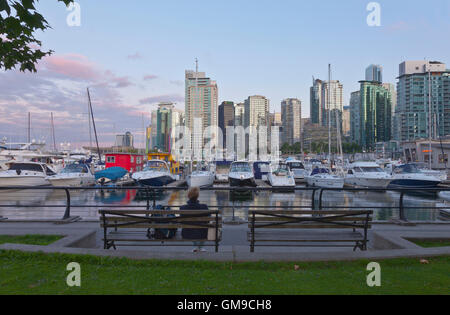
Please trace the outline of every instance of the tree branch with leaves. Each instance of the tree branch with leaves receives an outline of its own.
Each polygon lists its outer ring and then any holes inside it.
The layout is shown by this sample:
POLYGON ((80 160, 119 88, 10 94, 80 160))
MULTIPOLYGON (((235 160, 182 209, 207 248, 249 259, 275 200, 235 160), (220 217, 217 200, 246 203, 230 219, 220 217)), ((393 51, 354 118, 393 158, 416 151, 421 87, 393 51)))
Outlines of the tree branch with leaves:
MULTIPOLYGON (((36 72, 36 65, 38 61, 44 57, 52 54, 53 50, 45 51, 41 50, 42 43, 34 36, 35 32, 39 30, 44 31, 51 27, 42 15, 35 9, 35 3, 39 0, 0 0, 0 70, 10 70, 19 67, 19 71, 24 71, 36 72)), ((62 2, 68 7, 74 0, 56 0, 62 2)))

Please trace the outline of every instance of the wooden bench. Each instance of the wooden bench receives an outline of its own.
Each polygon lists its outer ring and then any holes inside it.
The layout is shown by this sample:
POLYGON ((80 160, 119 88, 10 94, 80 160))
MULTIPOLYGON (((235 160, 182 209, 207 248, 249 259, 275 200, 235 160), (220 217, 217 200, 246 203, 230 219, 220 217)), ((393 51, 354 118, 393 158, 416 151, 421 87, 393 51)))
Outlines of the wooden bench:
POLYGON ((220 237, 220 231, 222 227, 222 220, 219 211, 199 210, 135 210, 128 209, 124 210, 99 210, 101 225, 104 231, 103 239, 104 243, 104 249, 116 248, 116 246, 155 246, 155 243, 161 243, 158 245, 179 246, 188 246, 186 242, 205 242, 207 246, 215 246, 215 251, 218 252, 220 237), (194 229, 204 228, 209 230, 213 236, 208 239, 184 239, 181 235, 181 230, 178 229, 194 229), (147 233, 148 229, 176 229, 178 230, 174 238, 167 239, 160 239, 148 238, 147 233), (173 215, 173 217, 166 217, 169 215, 173 215))
POLYGON ((277 211, 249 210, 249 226, 248 238, 250 245, 250 251, 254 252, 255 246, 298 246, 321 247, 353 247, 354 251, 358 248, 364 251, 367 250, 367 233, 371 225, 373 211, 349 211, 351 210, 329 211, 302 210, 296 211, 277 211), (263 245, 256 245, 256 241, 266 243, 263 245), (280 242, 287 244, 288 245, 279 245, 280 242), (311 243, 314 245, 309 245, 304 243, 311 243), (355 243, 351 246, 347 243, 355 243), (272 244, 267 243, 276 243, 276 245, 272 244))

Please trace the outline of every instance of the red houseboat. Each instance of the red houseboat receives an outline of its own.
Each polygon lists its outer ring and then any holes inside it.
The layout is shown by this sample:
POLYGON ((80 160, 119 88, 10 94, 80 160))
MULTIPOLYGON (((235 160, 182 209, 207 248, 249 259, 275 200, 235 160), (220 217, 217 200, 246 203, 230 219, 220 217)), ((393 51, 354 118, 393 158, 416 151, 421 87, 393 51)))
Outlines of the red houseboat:
POLYGON ((131 173, 142 171, 144 167, 145 163, 145 156, 141 154, 125 153, 106 153, 105 156, 106 163, 105 166, 106 168, 115 167, 121 167, 127 170, 131 173))

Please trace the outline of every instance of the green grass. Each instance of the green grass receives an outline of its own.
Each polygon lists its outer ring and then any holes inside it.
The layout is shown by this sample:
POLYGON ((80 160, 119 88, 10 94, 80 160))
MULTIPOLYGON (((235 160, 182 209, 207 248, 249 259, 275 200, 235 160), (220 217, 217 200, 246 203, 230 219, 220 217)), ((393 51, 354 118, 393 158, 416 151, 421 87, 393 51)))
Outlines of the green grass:
POLYGON ((450 256, 429 258, 429 264, 421 264, 419 259, 400 259, 380 261, 382 287, 369 288, 366 284, 366 278, 369 273, 366 268, 369 261, 306 263, 226 263, 178 261, 134 260, 122 258, 114 258, 59 254, 27 253, 16 251, 0 251, 0 294, 190 294, 264 294, 268 295, 287 294, 450 294, 450 256), (78 262, 81 266, 81 288, 71 288, 66 285, 66 278, 69 273, 65 268, 69 262, 78 262), (298 271, 293 267, 299 265, 298 271))
POLYGON ((450 240, 425 240, 411 239, 407 239, 410 241, 414 243, 419 246, 426 248, 441 247, 445 247, 450 246, 450 240))
POLYGON ((20 235, 16 236, 4 235, 0 235, 0 244, 10 243, 12 244, 16 244, 39 245, 44 245, 42 246, 48 245, 62 238, 63 238, 63 236, 55 235, 20 235))

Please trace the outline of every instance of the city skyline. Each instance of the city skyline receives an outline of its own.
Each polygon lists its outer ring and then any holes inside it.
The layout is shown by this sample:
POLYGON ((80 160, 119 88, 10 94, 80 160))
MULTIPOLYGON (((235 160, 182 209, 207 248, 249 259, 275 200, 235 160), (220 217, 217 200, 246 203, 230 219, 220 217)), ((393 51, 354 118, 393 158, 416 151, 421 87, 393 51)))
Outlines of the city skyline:
POLYGON ((50 112, 54 112, 58 142, 86 143, 89 138, 87 131, 87 98, 84 92, 87 86, 91 87, 94 111, 102 143, 113 143, 116 134, 130 130, 139 144, 143 138, 142 119, 148 126, 151 112, 159 102, 174 102, 179 109, 184 108, 184 70, 193 68, 196 56, 200 59, 200 69, 216 80, 219 87, 219 104, 224 101, 242 102, 251 95, 263 95, 271 101, 270 112, 281 112, 280 103, 284 98, 297 98, 302 101, 302 117, 309 117, 309 92, 311 77, 326 78, 328 62, 333 65, 333 79, 339 80, 344 86, 344 105, 349 105, 350 93, 358 89, 359 81, 364 79, 364 69, 371 64, 383 65, 383 82, 396 84, 399 63, 408 60, 436 60, 449 63, 449 43, 441 39, 450 30, 448 2, 437 0, 425 3, 411 0, 406 8, 401 3, 379 2, 382 8, 381 27, 371 27, 366 24, 366 1, 350 1, 338 4, 328 0, 319 4, 285 1, 281 4, 252 2, 238 5, 232 1, 226 5, 215 3, 202 4, 198 2, 139 3, 142 13, 131 9, 132 5, 99 1, 94 3, 80 0, 82 23, 80 27, 67 27, 66 22, 67 10, 51 2, 40 2, 38 6, 53 28, 38 36, 43 42, 44 47, 54 49, 55 53, 38 64, 38 74, 24 74, 14 71, 0 72, 0 80, 2 113, 0 135, 9 137, 12 127, 23 126, 23 136, 26 129, 26 112, 31 111, 35 139, 47 135, 47 143, 50 137, 50 112), (273 23, 264 23, 248 13, 255 9, 262 16, 267 18, 273 23), (226 16, 233 16, 233 23, 216 22, 226 16), (130 25, 117 23, 125 13, 130 25), (183 30, 182 26, 189 18, 190 30, 183 30), (427 39, 425 44, 417 44, 416 37, 427 39), (205 40, 200 38, 217 34, 217 39, 205 40), (192 19, 194 13, 203 16, 199 21, 192 19), (192 30, 196 31, 197 37, 185 36, 192 30), (81 131, 77 136, 69 131, 75 128, 81 131), (205 16, 204 12, 214 12, 214 18, 205 16), (51 95, 45 95, 44 91, 52 91, 51 95), (345 11, 346 19, 340 19, 345 11))

